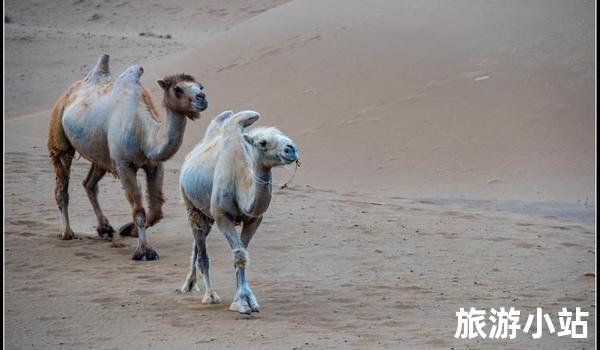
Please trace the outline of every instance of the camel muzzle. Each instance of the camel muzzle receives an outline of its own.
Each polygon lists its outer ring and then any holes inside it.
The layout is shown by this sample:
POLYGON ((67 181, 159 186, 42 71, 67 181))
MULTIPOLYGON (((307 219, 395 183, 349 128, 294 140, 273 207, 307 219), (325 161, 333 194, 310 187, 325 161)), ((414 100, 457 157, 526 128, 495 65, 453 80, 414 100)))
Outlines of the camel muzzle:
POLYGON ((192 104, 192 105, 196 110, 201 112, 207 109, 208 107, 208 103, 206 98, 204 98, 196 102, 195 100, 192 104))

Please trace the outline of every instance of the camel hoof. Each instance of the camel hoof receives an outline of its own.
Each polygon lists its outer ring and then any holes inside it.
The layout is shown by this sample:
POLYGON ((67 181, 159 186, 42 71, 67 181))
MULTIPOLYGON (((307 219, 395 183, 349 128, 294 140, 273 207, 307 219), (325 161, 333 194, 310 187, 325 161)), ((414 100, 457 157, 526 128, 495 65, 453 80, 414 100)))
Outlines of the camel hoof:
POLYGON ((148 261, 159 260, 159 256, 151 247, 147 246, 138 246, 132 257, 132 260, 141 261, 148 261))
POLYGON ((197 281, 193 280, 186 280, 180 289, 182 293, 189 293, 193 291, 191 290, 199 291, 199 288, 197 284, 197 281))
POLYGON ((121 237, 122 236, 138 237, 138 229, 135 223, 131 222, 124 225, 119 228, 118 233, 121 237))
POLYGON ((201 304, 217 304, 221 303, 221 299, 214 290, 210 290, 212 291, 206 291, 206 292, 201 302, 203 303, 201 304))
POLYGON ((71 240, 75 238, 75 235, 73 231, 71 230, 66 230, 66 231, 62 233, 61 238, 63 240, 71 240))
POLYGON ((239 312, 240 314, 251 315, 253 311, 254 312, 259 312, 258 309, 252 310, 246 301, 234 301, 231 305, 229 309, 231 310, 229 311, 239 312))
POLYGON ((230 311, 236 311, 240 313, 249 315, 253 312, 259 312, 259 306, 253 293, 249 288, 242 288, 237 292, 233 302, 230 306, 230 311))
POLYGON ((109 239, 113 237, 113 233, 115 232, 114 228, 110 225, 106 224, 107 225, 102 225, 98 227, 97 228, 97 232, 100 237, 104 239, 109 239))
POLYGON ((230 311, 238 312, 241 314, 245 314, 249 315, 252 313, 247 305, 242 306, 239 300, 238 301, 233 301, 229 308, 230 311))

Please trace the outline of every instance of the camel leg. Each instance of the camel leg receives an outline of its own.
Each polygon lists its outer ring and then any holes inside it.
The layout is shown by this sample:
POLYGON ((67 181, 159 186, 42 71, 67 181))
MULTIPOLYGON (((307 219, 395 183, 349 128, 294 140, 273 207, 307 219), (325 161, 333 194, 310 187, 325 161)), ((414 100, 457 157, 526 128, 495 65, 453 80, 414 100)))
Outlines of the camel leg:
POLYGON ((186 293, 190 292, 194 289, 199 292, 199 289, 197 283, 196 263, 198 256, 198 249, 195 241, 192 245, 192 254, 190 260, 190 264, 189 271, 183 284, 181 288, 181 292, 186 293))
POLYGON ((74 150, 67 151, 50 153, 56 175, 55 198, 61 214, 62 228, 61 238, 64 240, 70 240, 74 238, 74 233, 70 226, 68 211, 69 194, 68 189, 71 165, 74 154, 74 150))
POLYGON ((157 165, 149 166, 144 168, 147 180, 148 204, 149 213, 148 214, 147 226, 150 227, 159 222, 163 217, 162 206, 165 201, 162 190, 163 184, 163 167, 162 163, 157 165))
POLYGON ((196 268, 202 273, 205 289, 205 293, 201 303, 208 304, 219 304, 221 300, 217 293, 213 290, 211 286, 209 270, 210 268, 210 261, 206 247, 206 238, 211 229, 212 224, 210 219, 194 208, 188 210, 188 216, 194 238, 194 245, 192 253, 192 259, 190 263, 190 271, 182 288, 183 292, 191 291, 197 280, 196 275, 196 268))
MULTIPOLYGON (((132 210, 133 221, 137 228, 139 237, 138 238, 138 246, 132 258, 134 260, 158 260, 159 258, 158 254, 152 249, 146 237, 146 214, 143 207, 141 191, 137 183, 136 174, 138 169, 128 164, 122 164, 116 167, 118 175, 126 194, 126 197, 130 203, 132 210)), ((113 246, 120 246, 120 235, 113 235, 113 246)))
MULTIPOLYGON (((147 221, 147 227, 151 227, 160 221, 163 217, 162 206, 164 202, 164 197, 162 192, 163 180, 163 165, 161 164, 145 167, 143 168, 146 173, 149 211, 147 221)), ((138 237, 138 232, 137 227, 134 222, 130 222, 120 227, 118 233, 122 236, 127 236, 138 237)))
POLYGON ((249 260, 248 253, 233 223, 223 215, 216 219, 217 226, 224 233, 226 238, 231 246, 234 260, 234 265, 236 272, 236 292, 232 303, 230 306, 230 311, 237 311, 243 314, 249 314, 252 312, 259 312, 259 307, 254 294, 248 285, 246 278, 246 268, 249 260))
POLYGON ((244 246, 247 249, 250 242, 258 228, 262 220, 262 216, 257 218, 253 218, 248 221, 244 223, 241 233, 241 239, 244 246))
POLYGON ((108 219, 104 216, 99 204, 97 196, 98 190, 98 183, 105 175, 106 171, 92 164, 88 174, 83 183, 84 188, 91 203, 98 221, 97 230, 98 235, 103 238, 107 238, 111 237, 115 231, 109 223, 108 219))
POLYGON ((123 236, 138 237, 138 230, 136 224, 132 221, 125 224, 118 229, 118 235, 123 236))

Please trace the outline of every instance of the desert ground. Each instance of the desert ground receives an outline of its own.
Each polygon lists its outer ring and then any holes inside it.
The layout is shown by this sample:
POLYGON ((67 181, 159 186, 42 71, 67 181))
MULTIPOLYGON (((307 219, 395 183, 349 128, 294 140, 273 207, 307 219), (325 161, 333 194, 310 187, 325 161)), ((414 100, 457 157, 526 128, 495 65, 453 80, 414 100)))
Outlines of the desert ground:
MULTIPOLYGON (((7 349, 384 349, 592 349, 596 341, 595 100, 594 1, 357 1, 275 0, 175 1, 93 0, 19 1, 5 1, 4 215, 5 345, 7 349), (111 54, 113 76, 135 62, 146 68, 142 81, 159 103, 161 96, 156 80, 170 73, 187 72, 205 85, 210 107, 198 121, 188 123, 183 147, 166 165, 164 219, 148 233, 161 259, 151 263, 130 260, 137 240, 127 237, 128 247, 114 248, 95 234, 96 219, 81 185, 90 164, 82 158, 73 162, 70 190, 70 217, 78 238, 72 241, 59 240, 60 220, 53 193, 54 175, 45 146, 51 105, 70 83, 84 77, 101 53, 111 54), (186 275, 192 239, 178 189, 178 170, 186 153, 199 141, 211 117, 225 110, 253 109, 262 113, 258 125, 276 125, 299 146, 302 165, 288 189, 275 188, 273 201, 250 247, 249 281, 261 305, 261 313, 248 316, 227 311, 236 286, 231 255, 223 235, 215 227, 208 239, 213 285, 224 301, 219 305, 201 305, 202 293, 182 294, 178 290, 186 275), (557 312, 563 307, 588 311, 588 339, 557 337, 544 326, 542 339, 520 332, 515 340, 455 339, 456 310, 473 306, 482 309, 512 307, 521 310, 521 323, 540 306, 558 326, 557 312)), ((130 210, 118 180, 107 176, 100 184, 100 202, 114 227, 129 221, 130 210)), ((276 185, 291 177, 292 168, 275 172, 276 185)))

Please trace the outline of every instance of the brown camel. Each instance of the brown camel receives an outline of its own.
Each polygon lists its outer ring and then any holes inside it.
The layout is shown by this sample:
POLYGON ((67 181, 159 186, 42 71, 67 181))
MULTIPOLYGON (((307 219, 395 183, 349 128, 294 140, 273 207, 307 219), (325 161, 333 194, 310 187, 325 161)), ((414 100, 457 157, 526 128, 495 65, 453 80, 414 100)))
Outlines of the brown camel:
POLYGON ((203 86, 195 81, 193 77, 185 74, 171 75, 157 82, 164 91, 163 104, 166 109, 166 121, 160 121, 150 93, 139 82, 144 69, 139 65, 130 66, 115 80, 110 76, 108 55, 102 55, 93 69, 85 78, 72 84, 54 105, 49 126, 48 150, 55 169, 56 177, 55 195, 62 219, 62 239, 70 240, 75 236, 69 224, 68 207, 68 190, 71 162, 76 151, 93 164, 83 184, 98 220, 97 231, 101 237, 112 237, 114 246, 123 246, 119 237, 137 231, 139 239, 138 246, 133 256, 133 260, 156 260, 159 256, 151 247, 146 236, 145 229, 154 225, 163 217, 162 204, 163 162, 173 156, 181 145, 187 118, 195 121, 207 107, 203 86), (123 226, 117 235, 100 208, 97 197, 98 183, 108 171, 119 178, 132 209, 133 222, 123 226), (144 170, 147 178, 148 214, 143 206, 141 191, 136 179, 136 174, 139 168, 144 170))

